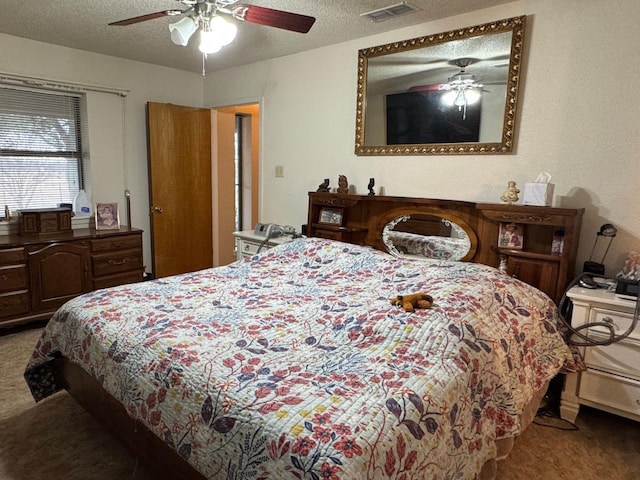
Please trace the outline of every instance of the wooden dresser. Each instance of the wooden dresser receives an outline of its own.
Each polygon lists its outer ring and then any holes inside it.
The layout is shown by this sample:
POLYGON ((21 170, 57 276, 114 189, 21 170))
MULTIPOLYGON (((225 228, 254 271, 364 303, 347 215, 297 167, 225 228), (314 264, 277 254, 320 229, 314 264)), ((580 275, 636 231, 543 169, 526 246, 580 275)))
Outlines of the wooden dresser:
POLYGON ((565 289, 575 274, 575 266, 583 209, 577 209, 509 204, 493 204, 451 200, 385 196, 370 196, 317 192, 309 192, 307 235, 372 246, 381 250, 386 250, 383 240, 383 230, 387 224, 397 218, 409 215, 420 214, 464 226, 471 237, 471 250, 464 260, 493 266, 536 287, 549 295, 554 301, 559 302, 565 289), (507 248, 499 245, 500 232, 507 224, 516 224, 522 232, 522 241, 518 248, 507 248))
POLYGON ((47 319, 65 302, 76 296, 96 289, 141 281, 144 273, 141 230, 124 228, 119 230, 99 231, 92 229, 79 229, 68 232, 43 235, 0 235, 0 328, 6 328, 36 320, 47 319))

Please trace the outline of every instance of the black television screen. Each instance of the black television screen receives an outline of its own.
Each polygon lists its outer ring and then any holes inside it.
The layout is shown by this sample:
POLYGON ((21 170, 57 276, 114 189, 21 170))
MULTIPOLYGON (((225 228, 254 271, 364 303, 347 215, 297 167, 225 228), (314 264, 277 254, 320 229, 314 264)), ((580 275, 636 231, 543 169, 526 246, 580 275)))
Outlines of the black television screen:
POLYGON ((449 106, 442 103, 442 91, 435 89, 386 95, 386 129, 388 145, 409 144, 453 143, 479 142, 481 101, 466 106, 466 117, 458 106, 449 106))

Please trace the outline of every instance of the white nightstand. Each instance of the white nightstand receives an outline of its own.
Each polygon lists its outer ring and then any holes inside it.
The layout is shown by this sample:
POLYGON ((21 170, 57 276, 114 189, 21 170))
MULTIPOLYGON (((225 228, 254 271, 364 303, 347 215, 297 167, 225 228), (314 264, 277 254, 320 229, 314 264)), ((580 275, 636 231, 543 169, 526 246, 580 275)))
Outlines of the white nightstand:
POLYGON ((272 248, 277 245, 288 242, 292 240, 292 236, 282 236, 271 238, 266 242, 264 242, 266 237, 253 234, 253 230, 246 230, 244 231, 237 231, 232 234, 236 237, 236 251, 238 260, 249 257, 272 248))
MULTIPOLYGON (((640 422, 640 326, 626 338, 609 346, 580 347, 588 369, 584 372, 567 374, 561 398, 560 413, 562 418, 574 422, 581 404, 586 405, 635 420, 640 422)), ((587 289, 579 287, 572 287, 567 294, 573 303, 572 324, 575 327, 586 323, 605 322, 614 324, 616 336, 624 333, 631 325, 636 301, 617 298, 615 294, 604 289, 587 289)), ((602 340, 607 338, 608 330, 600 325, 582 330, 590 338, 602 340)))

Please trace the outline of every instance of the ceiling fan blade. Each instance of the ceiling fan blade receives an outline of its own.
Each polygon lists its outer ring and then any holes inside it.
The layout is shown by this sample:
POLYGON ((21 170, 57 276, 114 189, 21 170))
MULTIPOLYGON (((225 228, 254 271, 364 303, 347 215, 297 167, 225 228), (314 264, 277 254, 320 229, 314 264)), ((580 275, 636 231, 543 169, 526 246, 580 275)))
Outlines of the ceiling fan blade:
POLYGON ((303 33, 307 33, 313 25, 316 19, 314 17, 262 7, 250 5, 237 5, 231 11, 234 18, 251 23, 263 25, 303 33))
POLYGON ((112 26, 125 26, 146 21, 167 16, 175 16, 184 13, 180 10, 172 9, 148 14, 110 23, 107 25, 112 26))

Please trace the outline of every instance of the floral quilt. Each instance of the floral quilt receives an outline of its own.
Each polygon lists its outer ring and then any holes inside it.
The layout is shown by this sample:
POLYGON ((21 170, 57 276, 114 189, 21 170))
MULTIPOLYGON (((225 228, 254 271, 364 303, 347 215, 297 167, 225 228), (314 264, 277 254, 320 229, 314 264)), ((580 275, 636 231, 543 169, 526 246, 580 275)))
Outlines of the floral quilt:
POLYGON ((97 291, 75 298, 63 306, 49 322, 24 373, 36 401, 60 389, 50 372, 50 359, 60 354, 83 367, 129 410, 208 479, 474 479, 485 461, 495 456, 495 440, 520 433, 519 414, 537 390, 563 367, 572 368, 572 355, 558 331, 555 305, 545 294, 492 268, 472 263, 402 260, 371 248, 320 239, 298 239, 228 266, 97 291), (434 308, 408 313, 390 304, 391 296, 426 291, 435 299, 434 308))

